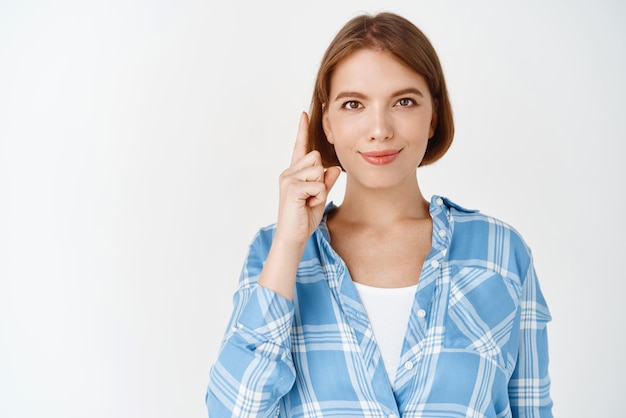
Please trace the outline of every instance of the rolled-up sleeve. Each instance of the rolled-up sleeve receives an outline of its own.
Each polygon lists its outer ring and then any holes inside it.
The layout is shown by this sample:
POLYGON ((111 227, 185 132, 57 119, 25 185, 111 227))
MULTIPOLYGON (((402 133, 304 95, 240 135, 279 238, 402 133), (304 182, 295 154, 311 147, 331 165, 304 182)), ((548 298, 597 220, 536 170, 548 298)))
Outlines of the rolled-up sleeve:
POLYGON ((540 288, 532 261, 522 286, 519 351, 516 365, 509 383, 509 397, 513 418, 552 418, 552 400, 550 396, 550 379, 548 371, 549 356, 547 330, 547 325, 551 318, 546 302, 540 288))
POLYGON ((295 374, 291 354, 291 329, 294 313, 294 308, 292 302, 274 292, 256 284, 256 279, 262 268, 264 253, 257 240, 252 245, 241 275, 239 288, 234 296, 234 306, 233 313, 216 361, 211 369, 206 397, 206 401, 209 417, 265 417, 272 416, 278 408, 279 401, 291 388, 295 380, 295 374))

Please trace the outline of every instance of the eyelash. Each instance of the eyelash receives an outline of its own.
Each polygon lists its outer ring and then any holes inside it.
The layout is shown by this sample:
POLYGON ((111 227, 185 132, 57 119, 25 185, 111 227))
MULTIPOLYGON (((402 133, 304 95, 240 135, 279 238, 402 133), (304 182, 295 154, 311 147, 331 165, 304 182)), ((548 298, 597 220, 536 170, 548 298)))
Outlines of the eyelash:
MULTIPOLYGON (((362 107, 361 103, 355 100, 351 100, 344 103, 340 106, 344 109, 350 110, 354 110, 358 109, 362 107), (357 107, 351 107, 352 103, 357 105, 357 107)), ((414 106, 417 104, 415 100, 411 98, 405 98, 407 97, 399 99, 399 100, 395 103, 401 106, 399 107, 407 107, 414 106), (409 101, 410 103, 404 105, 400 105, 401 104, 399 103, 405 101, 409 101)))
POLYGON ((362 105, 360 102, 354 100, 350 100, 342 104, 342 108, 344 109, 351 110, 355 110, 363 106, 362 105), (353 107, 349 106, 352 104, 356 104, 357 106, 358 107, 353 107))
POLYGON ((399 103, 398 104, 403 101, 408 101, 412 103, 400 107, 406 107, 413 106, 417 104, 415 100, 410 98, 401 98, 395 103, 399 103))

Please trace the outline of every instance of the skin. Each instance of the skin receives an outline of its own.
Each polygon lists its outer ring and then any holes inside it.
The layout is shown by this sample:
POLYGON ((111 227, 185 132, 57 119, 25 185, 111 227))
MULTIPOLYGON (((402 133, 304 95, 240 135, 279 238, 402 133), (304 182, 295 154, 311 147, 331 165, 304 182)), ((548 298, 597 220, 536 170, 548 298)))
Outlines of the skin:
MULTIPOLYGON (((360 49, 338 63, 330 81, 330 100, 324 107, 323 126, 329 142, 333 144, 347 176, 343 203, 327 218, 332 246, 346 263, 354 281, 377 287, 400 287, 412 285, 418 282, 424 260, 431 248, 432 222, 428 210, 428 205, 419 188, 416 173, 436 124, 429 90, 424 78, 383 50, 360 49)), ((294 292, 296 272, 307 241, 321 220, 328 194, 342 171, 337 167, 323 168, 318 151, 306 152, 308 117, 302 114, 290 166, 281 174, 279 210, 275 237, 258 283, 291 300, 294 292)))
POLYGON ((275 235, 267 258, 259 278, 258 284, 271 290, 292 301, 297 269, 308 239, 317 227, 322 217, 328 194, 342 171, 338 166, 324 169, 319 152, 315 150, 307 153, 308 131, 308 116, 304 111, 301 116, 297 135, 290 166, 281 173, 279 180, 279 209, 275 235))
POLYGON ((424 78, 385 51, 362 49, 350 55, 339 64, 331 77, 330 100, 326 107, 323 121, 325 132, 347 174, 345 195, 341 206, 329 215, 328 224, 333 247, 346 263, 354 281, 377 287, 402 287, 416 284, 420 276, 424 260, 431 248, 432 228, 428 202, 421 193, 416 174, 417 168, 424 156, 428 141, 434 133, 436 124, 430 92, 424 78), (379 165, 362 155, 383 150, 383 154, 400 151, 389 164, 379 165))

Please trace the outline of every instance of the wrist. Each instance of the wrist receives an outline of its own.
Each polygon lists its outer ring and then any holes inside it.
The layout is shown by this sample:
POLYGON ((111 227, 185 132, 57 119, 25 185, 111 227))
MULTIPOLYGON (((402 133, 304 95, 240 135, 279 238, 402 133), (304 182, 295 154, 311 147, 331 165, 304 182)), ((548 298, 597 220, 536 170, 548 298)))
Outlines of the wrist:
POLYGON ((274 240, 266 259, 258 281, 258 284, 279 294, 289 300, 292 300, 298 268, 304 251, 305 245, 296 245, 292 242, 280 240, 274 240))
POLYGON ((294 237, 293 234, 287 233, 277 226, 272 242, 272 247, 279 247, 289 252, 295 252, 299 251, 303 253, 305 247, 309 237, 294 237))

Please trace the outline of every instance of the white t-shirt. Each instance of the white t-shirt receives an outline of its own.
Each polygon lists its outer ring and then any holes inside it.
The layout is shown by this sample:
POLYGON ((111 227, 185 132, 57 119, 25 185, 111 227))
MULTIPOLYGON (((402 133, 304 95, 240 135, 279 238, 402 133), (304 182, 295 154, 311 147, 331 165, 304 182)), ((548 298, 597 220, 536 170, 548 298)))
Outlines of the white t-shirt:
POLYGON ((382 288, 369 286, 354 282, 371 324, 374 336, 380 351, 389 380, 393 386, 400 359, 401 351, 417 286, 417 285, 399 288, 382 288))

